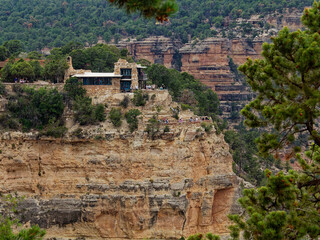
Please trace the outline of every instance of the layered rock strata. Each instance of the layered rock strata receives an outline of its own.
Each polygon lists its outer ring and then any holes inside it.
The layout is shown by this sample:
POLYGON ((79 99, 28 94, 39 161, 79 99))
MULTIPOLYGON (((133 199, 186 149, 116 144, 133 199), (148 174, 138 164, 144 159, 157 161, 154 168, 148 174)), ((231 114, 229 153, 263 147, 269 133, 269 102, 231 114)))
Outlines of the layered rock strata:
MULTIPOLYGON (((236 177, 232 171, 232 158, 222 135, 217 135, 213 129, 211 133, 206 133, 199 122, 193 123, 187 122, 179 123, 170 118, 169 108, 175 105, 166 91, 155 91, 155 102, 139 109, 144 113, 139 121, 139 129, 131 134, 124 122, 122 128, 116 129, 107 121, 98 126, 83 128, 84 136, 73 137, 72 131, 78 127, 70 122, 69 134, 63 139, 56 139, 40 137, 36 133, 2 132, 0 138, 0 193, 15 193, 26 196, 19 209, 21 221, 39 225, 47 230, 47 238, 71 239, 80 238, 84 239, 127 238, 131 239, 150 238, 178 238, 199 232, 210 232, 226 234, 228 223, 227 214, 237 211, 236 201, 239 191, 236 177), (147 124, 146 120, 156 113, 160 118, 168 116, 170 131, 163 133, 164 124, 160 124, 160 130, 152 139, 144 130, 147 124), (158 103, 163 107, 160 111, 153 110, 158 103)), ((125 94, 118 94, 112 103, 116 104, 123 98, 125 94)), ((192 115, 190 111, 180 113, 185 119, 192 115)), ((100 98, 96 101, 104 102, 111 101, 100 98)))
POLYGON ((152 36, 152 37, 147 38, 142 41, 126 42, 120 42, 116 47, 123 48, 127 48, 130 55, 137 59, 143 59, 147 60, 152 63, 161 64, 168 68, 172 68, 175 64, 174 60, 174 56, 176 52, 183 44, 179 41, 176 40, 174 41, 169 38, 163 37, 152 36))
MULTIPOLYGON (((286 26, 291 30, 295 30, 302 27, 300 19, 303 11, 297 9, 293 10, 284 9, 282 14, 277 13, 266 15, 267 16, 254 15, 249 19, 242 19, 240 18, 236 20, 237 26, 232 30, 237 37, 234 39, 223 38, 220 33, 216 38, 209 38, 201 41, 197 40, 183 44, 178 41, 173 41, 169 38, 161 37, 150 37, 141 41, 120 42, 117 46, 121 48, 127 48, 130 54, 136 59, 145 59, 153 63, 158 63, 170 68, 175 68, 184 72, 190 73, 217 93, 221 102, 224 112, 231 112, 231 107, 230 102, 240 103, 248 101, 253 97, 249 90, 236 76, 229 63, 231 58, 236 65, 242 65, 248 57, 255 59, 260 57, 263 42, 270 41, 270 37, 286 26), (251 36, 241 37, 241 23, 247 24, 251 24, 252 28, 256 29, 259 34, 254 40, 251 36), (262 29, 261 26, 269 25, 269 29, 262 29)), ((225 19, 227 23, 231 19, 225 19)))

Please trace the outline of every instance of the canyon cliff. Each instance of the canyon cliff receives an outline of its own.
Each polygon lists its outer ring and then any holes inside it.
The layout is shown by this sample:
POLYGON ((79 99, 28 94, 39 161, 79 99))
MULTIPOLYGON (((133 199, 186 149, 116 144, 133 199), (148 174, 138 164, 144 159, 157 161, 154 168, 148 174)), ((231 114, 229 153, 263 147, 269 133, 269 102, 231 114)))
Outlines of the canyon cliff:
MULTIPOLYGON (((162 64, 168 68, 173 68, 191 74, 216 92, 220 100, 223 112, 228 116, 231 110, 230 102, 244 103, 252 99, 253 95, 249 89, 238 76, 236 68, 245 62, 248 57, 255 59, 259 58, 261 54, 263 42, 270 42, 270 37, 286 26, 291 30, 296 30, 302 27, 300 20, 302 13, 300 10, 290 10, 286 9, 282 14, 276 13, 265 15, 267 16, 254 15, 249 19, 237 19, 235 27, 230 32, 226 32, 225 35, 232 33, 235 37, 231 39, 220 33, 223 31, 216 29, 219 31, 216 37, 202 40, 196 39, 184 44, 178 41, 163 37, 152 37, 139 41, 123 41, 116 45, 120 48, 126 48, 131 56, 135 59, 145 59, 152 63, 162 64), (257 31, 257 36, 245 35, 241 33, 241 24, 249 24, 257 31), (269 26, 267 29, 260 26, 269 26)), ((226 24, 230 23, 230 19, 225 19, 226 24)), ((238 111, 242 108, 240 103, 238 111)))
MULTIPOLYGON (((20 220, 39 225, 47 230, 46 238, 72 239, 137 238, 178 238, 199 232, 211 232, 221 234, 227 234, 229 222, 226 214, 238 212, 237 200, 240 191, 238 181, 232 170, 232 157, 222 135, 218 135, 214 129, 210 132, 204 131, 200 122, 187 122, 179 123, 171 117, 170 109, 176 107, 167 91, 148 91, 155 96, 145 107, 138 107, 143 114, 139 122, 139 129, 133 133, 129 132, 128 126, 124 122, 121 128, 115 128, 108 120, 96 126, 82 127, 82 135, 75 137, 74 133, 79 128, 65 112, 69 132, 66 137, 61 139, 41 137, 35 132, 27 133, 2 131, 0 138, 0 153, 1 193, 15 193, 26 197, 19 207, 20 220), (164 124, 160 124, 160 130, 152 139, 145 130, 147 119, 156 114, 160 119, 165 118, 169 119, 170 132, 163 132, 164 124)), ((115 94, 115 95, 96 98, 95 101, 109 104, 108 110, 111 106, 118 106, 125 94, 115 94)), ((187 120, 190 116, 196 117, 189 111, 183 111, 180 116, 187 120)))

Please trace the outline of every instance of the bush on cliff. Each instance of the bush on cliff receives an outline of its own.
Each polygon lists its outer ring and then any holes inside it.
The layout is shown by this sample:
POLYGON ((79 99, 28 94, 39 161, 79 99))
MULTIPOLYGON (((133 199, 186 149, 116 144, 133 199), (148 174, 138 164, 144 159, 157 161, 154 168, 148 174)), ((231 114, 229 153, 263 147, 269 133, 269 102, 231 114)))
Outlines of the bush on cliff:
POLYGON ((62 121, 58 121, 56 122, 51 122, 42 130, 40 134, 46 136, 50 136, 56 138, 60 138, 64 136, 68 129, 65 127, 63 122, 62 121))
POLYGON ((0 127, 4 129, 8 129, 17 130, 19 129, 19 122, 10 115, 8 114, 1 114, 0 117, 0 127))
POLYGON ((67 93, 67 97, 71 100, 75 100, 77 96, 78 97, 82 97, 81 98, 85 97, 86 93, 86 91, 82 86, 83 84, 77 78, 73 77, 72 77, 68 79, 67 79, 64 86, 64 91, 67 93))
POLYGON ((104 110, 104 106, 102 104, 92 105, 92 99, 89 97, 76 97, 73 108, 74 112, 74 119, 82 125, 86 125, 95 124, 98 122, 105 121, 106 117, 104 110))
POLYGON ((211 131, 213 127, 213 125, 212 124, 208 124, 208 123, 203 122, 202 121, 201 126, 205 131, 205 132, 209 134, 211 131))
POLYGON ((192 235, 187 238, 187 240, 220 240, 220 237, 216 235, 214 235, 211 233, 207 233, 206 235, 198 233, 199 234, 192 235))
POLYGON ((126 120, 129 125, 130 131, 132 132, 137 129, 138 129, 138 121, 137 117, 142 114, 141 113, 138 109, 132 109, 128 111, 125 115, 126 120))
POLYGON ((6 90, 4 85, 0 80, 0 96, 2 96, 6 94, 6 90))
POLYGON ((112 108, 109 114, 109 118, 114 126, 116 127, 120 127, 122 123, 122 114, 120 109, 116 108, 112 108))
POLYGON ((146 130, 145 130, 148 134, 150 138, 151 136, 151 139, 155 139, 156 135, 159 131, 160 127, 160 123, 157 115, 154 115, 153 117, 148 120, 148 125, 147 123, 146 130))
POLYGON ((104 107, 102 104, 98 104, 94 106, 94 115, 96 120, 100 122, 102 122, 106 120, 105 108, 104 107))
POLYGON ((106 117, 103 104, 92 105, 92 99, 86 95, 86 91, 83 87, 83 84, 76 78, 70 78, 65 82, 64 90, 66 93, 65 101, 72 104, 68 105, 73 105, 74 115, 75 121, 79 122, 81 126, 82 125, 96 124, 98 122, 106 121, 106 117))
POLYGON ((95 123, 93 108, 91 102, 92 104, 92 99, 87 97, 82 97, 84 98, 78 97, 75 100, 73 107, 74 113, 74 119, 75 121, 80 123, 80 125, 86 125, 95 123))
POLYGON ((145 106, 146 103, 149 98, 149 97, 147 93, 143 93, 141 90, 138 90, 134 91, 134 96, 132 100, 135 106, 145 106))
POLYGON ((124 96, 124 99, 120 102, 120 106, 124 108, 127 108, 129 104, 130 100, 128 96, 124 96))
POLYGON ((29 130, 33 128, 41 129, 51 121, 54 122, 60 119, 62 115, 64 107, 62 94, 55 89, 51 89, 41 88, 37 90, 36 89, 24 87, 25 88, 20 88, 19 93, 11 96, 6 108, 11 113, 12 117, 16 119, 21 123, 24 130, 29 130))

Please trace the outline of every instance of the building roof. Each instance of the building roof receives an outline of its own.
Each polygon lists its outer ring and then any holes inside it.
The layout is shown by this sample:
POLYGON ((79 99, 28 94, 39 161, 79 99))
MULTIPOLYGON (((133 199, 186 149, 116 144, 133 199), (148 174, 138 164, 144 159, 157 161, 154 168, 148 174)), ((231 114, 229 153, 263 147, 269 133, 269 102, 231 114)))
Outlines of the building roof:
POLYGON ((116 75, 113 73, 106 73, 90 72, 86 72, 82 74, 76 74, 71 77, 115 77, 113 78, 119 77, 119 78, 123 76, 121 75, 116 75))

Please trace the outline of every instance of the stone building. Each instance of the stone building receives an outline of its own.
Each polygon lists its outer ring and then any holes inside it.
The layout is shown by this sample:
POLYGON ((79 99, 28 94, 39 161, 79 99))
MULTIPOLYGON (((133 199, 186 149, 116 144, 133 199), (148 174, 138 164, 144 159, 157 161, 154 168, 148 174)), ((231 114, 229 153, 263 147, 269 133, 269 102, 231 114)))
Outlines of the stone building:
POLYGON ((91 70, 79 69, 74 69, 73 66, 72 62, 72 58, 73 57, 69 56, 67 58, 68 69, 65 72, 64 78, 64 82, 69 78, 72 76, 73 76, 77 74, 91 73, 91 70))
POLYGON ((87 89, 88 93, 95 93, 98 95, 108 92, 116 93, 121 92, 128 92, 134 89, 144 89, 146 86, 147 75, 143 71, 144 67, 138 64, 134 63, 130 63, 123 59, 119 59, 115 64, 113 73, 103 73, 93 72, 86 70, 77 70, 73 69, 72 65, 72 61, 70 57, 68 57, 69 68, 66 73, 66 79, 71 76, 79 79, 79 81, 82 81, 84 88, 87 89))

